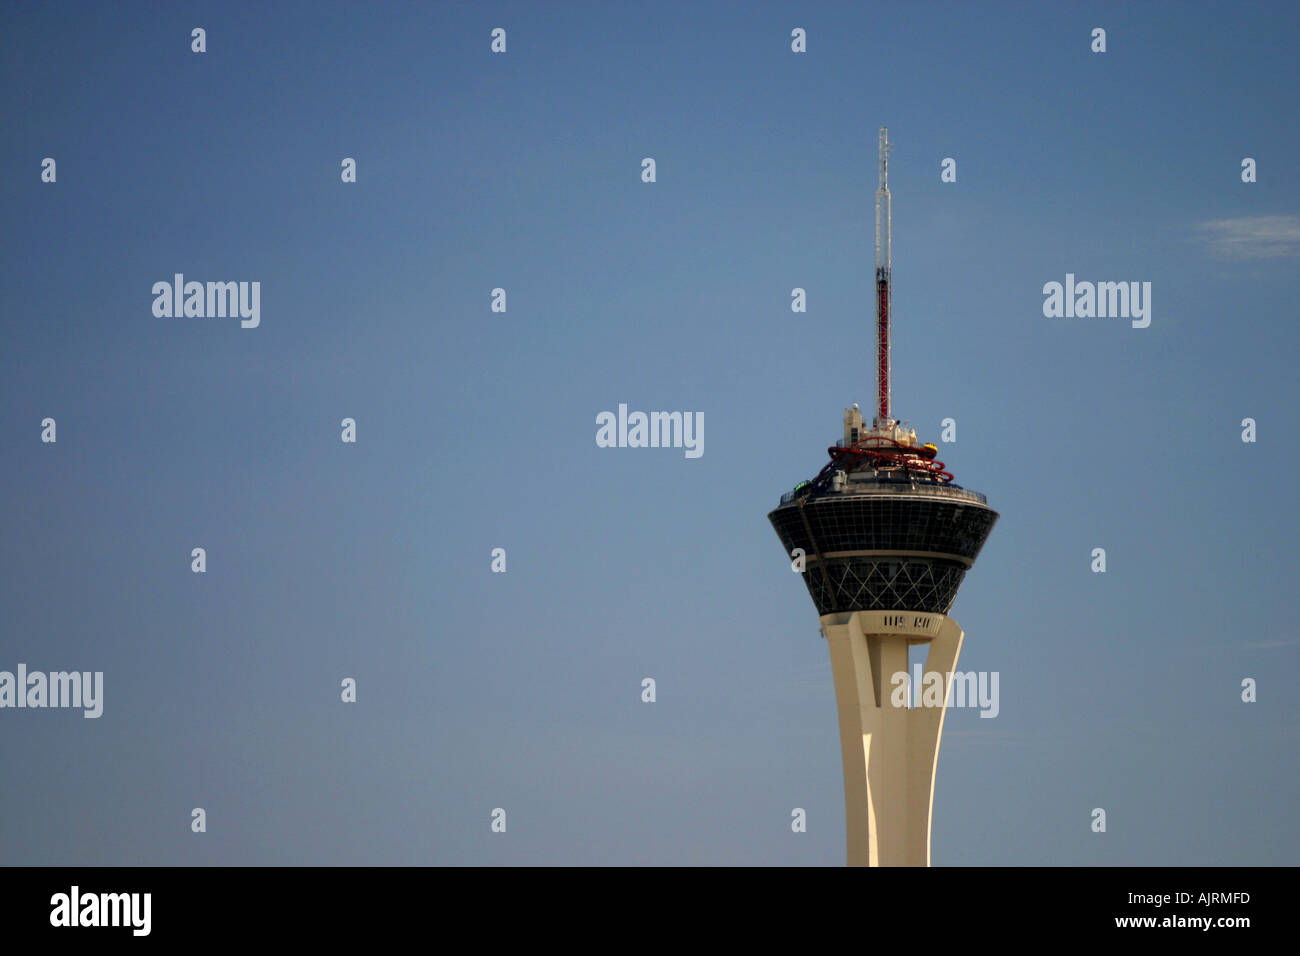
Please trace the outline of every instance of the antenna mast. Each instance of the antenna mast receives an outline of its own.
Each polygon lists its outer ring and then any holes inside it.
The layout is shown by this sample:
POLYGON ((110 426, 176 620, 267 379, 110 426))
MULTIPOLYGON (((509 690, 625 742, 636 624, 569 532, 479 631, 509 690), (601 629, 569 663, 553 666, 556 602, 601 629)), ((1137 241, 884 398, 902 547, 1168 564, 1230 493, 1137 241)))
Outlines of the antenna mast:
POLYGON ((887 128, 881 127, 879 131, 879 185, 875 198, 875 250, 877 350, 877 407, 875 427, 886 427, 893 423, 890 414, 890 286, 892 263, 891 235, 892 227, 891 196, 888 185, 888 155, 891 147, 887 138, 887 128))

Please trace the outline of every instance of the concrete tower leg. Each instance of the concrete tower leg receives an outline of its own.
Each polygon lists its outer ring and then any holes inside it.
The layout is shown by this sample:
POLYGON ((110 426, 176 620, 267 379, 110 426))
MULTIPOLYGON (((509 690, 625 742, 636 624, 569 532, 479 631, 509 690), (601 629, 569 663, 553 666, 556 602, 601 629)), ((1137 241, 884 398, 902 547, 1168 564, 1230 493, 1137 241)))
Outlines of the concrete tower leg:
POLYGON ((842 746, 844 776, 848 862, 850 866, 929 866, 932 804, 940 735, 964 633, 954 620, 941 614, 901 611, 856 611, 824 615, 820 622, 830 650, 842 746), (922 686, 922 706, 913 707, 912 676, 904 683, 893 679, 896 674, 908 672, 908 646, 920 643, 929 644, 922 686), (926 681, 930 681, 930 706, 924 706, 926 681), (929 680, 930 674, 940 674, 941 688, 929 680))

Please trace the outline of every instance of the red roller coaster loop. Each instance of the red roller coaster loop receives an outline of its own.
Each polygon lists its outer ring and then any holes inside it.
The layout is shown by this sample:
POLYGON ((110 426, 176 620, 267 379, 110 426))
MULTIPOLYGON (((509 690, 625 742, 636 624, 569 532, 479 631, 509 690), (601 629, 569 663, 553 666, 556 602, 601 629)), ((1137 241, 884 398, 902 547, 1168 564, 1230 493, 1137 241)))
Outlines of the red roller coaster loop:
POLYGON ((946 484, 953 481, 954 476, 946 470, 944 462, 925 455, 930 449, 909 445, 889 438, 871 437, 850 446, 839 445, 828 448, 831 460, 813 480, 809 489, 809 494, 817 494, 827 490, 835 471, 851 472, 864 465, 901 468, 910 478, 914 472, 926 478, 946 484), (866 447, 869 443, 878 447, 866 447))

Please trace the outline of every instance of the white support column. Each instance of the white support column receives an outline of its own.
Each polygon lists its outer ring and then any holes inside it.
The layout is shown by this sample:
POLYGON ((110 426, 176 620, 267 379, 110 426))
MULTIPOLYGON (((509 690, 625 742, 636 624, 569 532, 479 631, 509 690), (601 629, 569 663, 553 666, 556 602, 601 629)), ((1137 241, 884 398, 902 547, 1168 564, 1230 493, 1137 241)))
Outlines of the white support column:
POLYGON ((939 740, 964 632, 953 619, 934 613, 899 611, 859 611, 826 615, 820 619, 830 650, 840 728, 844 772, 848 866, 929 866, 931 814, 939 740), (911 674, 903 685, 892 682, 895 674, 908 672, 908 645, 929 643, 924 673, 942 676, 940 705, 912 707, 911 674))

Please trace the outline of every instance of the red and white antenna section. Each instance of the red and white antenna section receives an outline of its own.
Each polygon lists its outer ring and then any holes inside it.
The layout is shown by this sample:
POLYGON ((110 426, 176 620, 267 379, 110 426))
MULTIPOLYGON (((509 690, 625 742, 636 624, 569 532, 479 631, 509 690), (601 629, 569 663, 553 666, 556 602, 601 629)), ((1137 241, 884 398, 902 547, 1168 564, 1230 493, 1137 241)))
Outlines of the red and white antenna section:
POLYGON ((891 196, 888 184, 888 162, 890 147, 887 136, 887 128, 881 127, 879 131, 879 184, 875 199, 875 275, 876 279, 877 381, 877 406, 874 427, 887 429, 894 424, 890 407, 890 329, 891 315, 890 288, 892 264, 892 215, 891 196))
POLYGON ((887 137, 887 127, 879 129, 879 184, 875 200, 876 331, 877 400, 875 417, 869 428, 857 403, 845 411, 843 439, 828 449, 832 460, 811 483, 813 492, 819 493, 834 488, 838 473, 844 476, 861 468, 871 469, 888 477, 917 478, 949 483, 954 477, 936 457, 938 449, 932 444, 918 445, 915 429, 893 418, 890 405, 891 353, 890 349, 892 254, 891 242, 892 222, 891 196, 888 183, 888 163, 891 146, 887 137))

